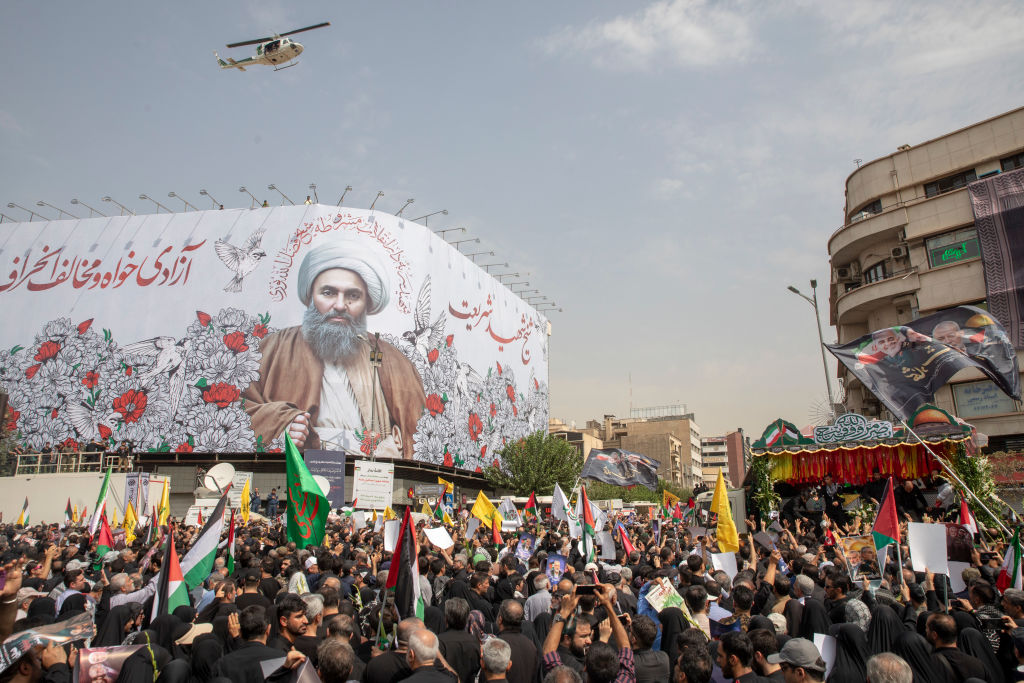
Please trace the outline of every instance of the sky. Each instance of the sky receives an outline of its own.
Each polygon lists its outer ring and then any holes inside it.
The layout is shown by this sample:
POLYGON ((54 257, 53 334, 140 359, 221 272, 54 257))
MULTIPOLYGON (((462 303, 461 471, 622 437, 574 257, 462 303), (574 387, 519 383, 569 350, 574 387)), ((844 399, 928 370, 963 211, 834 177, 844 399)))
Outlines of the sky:
MULTIPOLYGON (((347 206, 366 208, 382 190, 377 208, 396 211, 411 197, 408 218, 447 208, 428 222, 432 229, 463 227, 562 310, 550 313, 551 416, 578 422, 641 407, 676 404, 693 413, 705 436, 742 428, 754 438, 777 416, 802 426, 816 420, 827 393, 812 308, 785 288, 792 283, 808 295, 815 278, 826 342, 836 340, 828 321, 828 238, 843 222, 844 182, 856 165, 1020 106, 1024 60, 1024 8, 1018 0, 983 2, 661 1, 566 0, 559 2, 482 3, 478 2, 4 3, 0 11, 0 35, 9 57, 0 77, 0 200, 34 208, 39 199, 81 215, 71 197, 102 209, 105 194, 142 213, 156 207, 137 198, 143 192, 176 209, 184 207, 169 190, 202 207, 201 187, 226 206, 248 206, 242 185, 273 204, 283 201, 269 183, 300 203, 315 182, 321 203, 334 204, 348 184, 347 206), (212 51, 239 59, 254 53, 251 47, 229 50, 223 45, 322 22, 333 25, 296 37, 307 48, 294 69, 219 70, 212 51)), ((0 208, 8 217, 25 218, 21 209, 0 208)))

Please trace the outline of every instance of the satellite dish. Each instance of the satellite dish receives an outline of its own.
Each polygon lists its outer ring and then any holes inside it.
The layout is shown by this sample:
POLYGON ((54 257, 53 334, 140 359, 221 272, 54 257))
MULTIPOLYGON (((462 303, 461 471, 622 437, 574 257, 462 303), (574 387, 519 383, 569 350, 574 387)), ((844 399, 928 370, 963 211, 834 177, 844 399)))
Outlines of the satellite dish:
POLYGON ((204 477, 203 482, 204 487, 211 490, 222 492, 233 480, 235 469, 230 463, 220 463, 211 468, 204 477))
POLYGON ((331 487, 329 480, 325 477, 321 475, 313 475, 313 479, 318 485, 326 498, 327 496, 328 498, 331 487))

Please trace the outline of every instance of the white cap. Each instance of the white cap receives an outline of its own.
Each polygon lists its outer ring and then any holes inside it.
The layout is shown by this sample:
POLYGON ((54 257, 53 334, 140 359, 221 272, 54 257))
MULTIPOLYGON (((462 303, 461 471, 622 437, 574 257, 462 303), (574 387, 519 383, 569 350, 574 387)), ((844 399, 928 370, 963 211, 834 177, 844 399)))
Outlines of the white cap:
POLYGON ((317 561, 314 556, 310 556, 305 562, 305 568, 308 569, 313 566, 317 565, 317 561))

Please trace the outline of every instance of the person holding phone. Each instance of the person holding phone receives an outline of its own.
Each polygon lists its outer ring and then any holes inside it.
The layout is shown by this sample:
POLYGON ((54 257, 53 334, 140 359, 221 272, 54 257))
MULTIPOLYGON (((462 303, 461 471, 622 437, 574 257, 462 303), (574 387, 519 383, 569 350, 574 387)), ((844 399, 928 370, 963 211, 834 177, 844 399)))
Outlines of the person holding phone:
MULTIPOLYGON (((571 595, 563 599, 543 645, 543 668, 545 675, 563 664, 558 648, 566 628, 572 632, 571 647, 583 649, 585 679, 592 683, 636 683, 635 665, 628 633, 619 619, 613 618, 607 620, 615 646, 599 641, 591 644, 592 628, 589 622, 580 623, 570 622, 576 611, 581 586, 577 586, 571 595)), ((614 604, 617 596, 614 586, 601 584, 594 587, 594 593, 609 615, 615 615, 614 604)))

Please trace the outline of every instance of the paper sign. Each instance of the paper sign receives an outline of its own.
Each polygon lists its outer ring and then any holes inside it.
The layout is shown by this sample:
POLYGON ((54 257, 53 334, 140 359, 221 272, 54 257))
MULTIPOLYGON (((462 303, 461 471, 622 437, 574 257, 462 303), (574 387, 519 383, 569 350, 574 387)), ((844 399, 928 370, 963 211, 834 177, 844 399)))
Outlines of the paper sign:
POLYGON ((666 577, 653 582, 646 596, 647 601, 655 611, 659 612, 666 607, 682 607, 683 602, 681 597, 666 577))
POLYGON ((821 655, 826 665, 825 680, 827 680, 835 662, 836 656, 836 641, 833 636, 815 633, 813 639, 813 643, 821 655))
POLYGON ((724 609, 716 602, 710 602, 708 616, 712 620, 719 621, 733 615, 732 613, 724 609))
POLYGON ((384 550, 387 552, 394 552, 397 542, 400 526, 400 520, 389 520, 384 523, 384 550))
POLYGON ((611 533, 607 531, 600 531, 597 535, 601 548, 600 559, 605 560, 614 560, 616 556, 615 548, 615 544, 611 533))
POLYGON ((908 523, 908 543, 912 564, 914 571, 923 572, 929 570, 935 574, 948 574, 947 547, 946 543, 947 531, 945 524, 912 523, 908 523))
POLYGON ((730 580, 734 578, 738 572, 736 554, 732 552, 727 553, 711 553, 712 565, 714 569, 723 571, 729 576, 730 580))
POLYGON ((481 523, 480 519, 476 517, 472 517, 468 522, 465 536, 467 540, 472 539, 477 530, 481 523))
POLYGON ((966 585, 962 577, 963 570, 971 566, 971 563, 948 560, 949 577, 952 591, 958 593, 966 589, 966 585))
POLYGON ((352 519, 356 529, 360 529, 367 526, 367 520, 366 515, 363 511, 358 511, 352 513, 352 519))
POLYGON ((424 532, 430 542, 441 549, 446 550, 454 546, 454 542, 450 535, 445 528, 441 527, 435 528, 425 528, 424 532))

